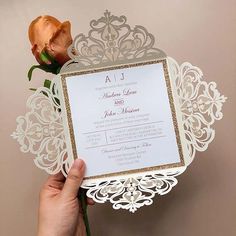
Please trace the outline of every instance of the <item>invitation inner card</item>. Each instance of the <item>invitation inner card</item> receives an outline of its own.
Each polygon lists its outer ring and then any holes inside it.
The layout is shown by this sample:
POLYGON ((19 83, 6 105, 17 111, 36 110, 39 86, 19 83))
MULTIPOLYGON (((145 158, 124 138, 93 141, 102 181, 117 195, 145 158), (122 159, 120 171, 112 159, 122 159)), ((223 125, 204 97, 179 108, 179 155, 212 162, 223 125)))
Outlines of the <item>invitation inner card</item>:
POLYGON ((62 82, 71 140, 74 158, 80 157, 85 161, 87 166, 85 178, 91 178, 145 171, 163 168, 170 168, 184 165, 184 161, 174 101, 166 60, 159 60, 150 62, 138 63, 131 65, 125 65, 78 72, 62 75, 62 82))

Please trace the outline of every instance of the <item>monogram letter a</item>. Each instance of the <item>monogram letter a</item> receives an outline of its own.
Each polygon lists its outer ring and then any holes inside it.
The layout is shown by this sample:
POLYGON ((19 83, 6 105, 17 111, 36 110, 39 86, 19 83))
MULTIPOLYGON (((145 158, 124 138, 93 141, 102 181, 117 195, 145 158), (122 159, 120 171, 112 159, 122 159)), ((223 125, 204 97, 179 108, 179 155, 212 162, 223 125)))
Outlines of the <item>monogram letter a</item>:
POLYGON ((110 79, 109 76, 106 76, 106 78, 105 83, 110 82, 112 81, 110 79))

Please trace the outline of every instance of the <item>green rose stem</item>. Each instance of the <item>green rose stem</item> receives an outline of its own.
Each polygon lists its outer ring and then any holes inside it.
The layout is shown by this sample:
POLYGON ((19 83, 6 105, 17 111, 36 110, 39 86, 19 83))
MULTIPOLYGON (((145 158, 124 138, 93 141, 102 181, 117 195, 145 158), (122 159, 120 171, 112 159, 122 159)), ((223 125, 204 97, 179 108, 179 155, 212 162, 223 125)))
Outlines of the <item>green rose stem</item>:
MULTIPOLYGON (((28 74, 28 79, 30 82, 32 78, 32 74, 35 69, 40 69, 46 72, 57 74, 60 72, 61 66, 52 56, 47 53, 48 52, 43 51, 40 55, 40 60, 46 64, 34 65, 29 69, 28 74)), ((86 232, 87 236, 91 236, 89 222, 87 212, 87 201, 86 190, 82 188, 81 187, 78 194, 78 198, 81 203, 82 210, 84 222, 86 228, 86 232)), ((49 80, 45 80, 44 83, 44 87, 49 88, 50 90, 51 81, 49 80)), ((37 89, 33 88, 30 88, 30 90, 34 91, 37 89)))
POLYGON ((82 210, 83 214, 83 218, 86 229, 86 234, 87 236, 91 236, 90 228, 89 223, 87 212, 87 201, 86 190, 82 188, 80 188, 79 191, 78 196, 79 200, 81 203, 82 210))

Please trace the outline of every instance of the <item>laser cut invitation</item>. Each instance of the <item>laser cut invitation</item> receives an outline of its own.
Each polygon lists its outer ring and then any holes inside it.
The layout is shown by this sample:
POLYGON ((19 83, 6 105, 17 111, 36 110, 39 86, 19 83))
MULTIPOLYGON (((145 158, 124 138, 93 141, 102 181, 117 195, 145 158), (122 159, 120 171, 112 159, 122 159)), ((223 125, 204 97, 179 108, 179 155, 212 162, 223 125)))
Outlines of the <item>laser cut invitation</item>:
MULTIPOLYGON (((110 202, 114 209, 124 209, 134 213, 141 207, 151 205, 156 194, 163 195, 169 193, 178 182, 177 177, 184 172, 194 159, 196 152, 206 150, 215 137, 214 123, 223 118, 222 107, 227 98, 218 91, 216 83, 206 81, 201 70, 187 61, 179 64, 162 50, 155 46, 155 37, 145 27, 138 25, 133 27, 128 24, 125 16, 116 16, 105 10, 104 15, 90 22, 87 34, 80 33, 73 40, 72 44, 68 47, 66 61, 58 72, 54 67, 59 65, 53 61, 47 69, 53 72, 57 71, 57 75, 41 87, 36 89, 28 99, 26 104, 29 111, 16 119, 17 125, 12 137, 18 141, 21 152, 32 153, 34 164, 51 175, 60 172, 66 177, 76 157, 81 158, 85 161, 87 167, 82 187, 87 190, 86 194, 96 202, 101 203, 110 202)), ((51 59, 43 53, 42 60, 51 59)))

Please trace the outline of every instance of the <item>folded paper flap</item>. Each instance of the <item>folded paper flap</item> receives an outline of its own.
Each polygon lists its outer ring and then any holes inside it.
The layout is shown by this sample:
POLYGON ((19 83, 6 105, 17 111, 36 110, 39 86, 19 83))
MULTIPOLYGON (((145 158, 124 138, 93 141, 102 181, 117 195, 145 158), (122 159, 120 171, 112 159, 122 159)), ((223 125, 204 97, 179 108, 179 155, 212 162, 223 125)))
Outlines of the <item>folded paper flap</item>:
POLYGON ((148 32, 146 28, 142 26, 136 26, 133 28, 127 24, 127 18, 124 16, 117 17, 106 11, 103 16, 97 20, 92 20, 90 23, 91 29, 88 33, 88 37, 82 34, 76 36, 72 44, 68 49, 68 54, 71 59, 62 67, 61 72, 62 73, 70 71, 76 71, 87 68, 94 68, 118 65, 143 61, 166 58, 166 54, 161 50, 154 47, 155 42, 155 38, 152 34, 148 32))

